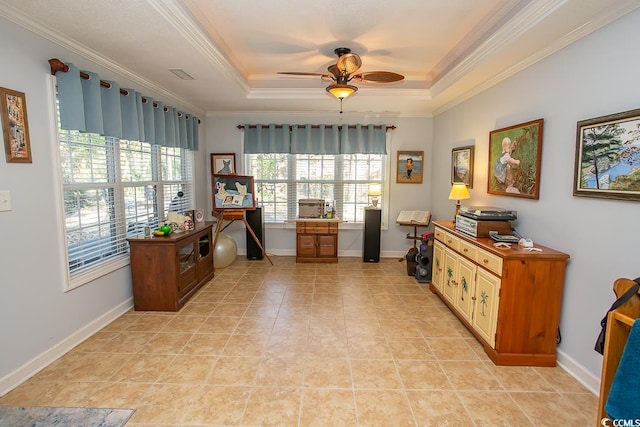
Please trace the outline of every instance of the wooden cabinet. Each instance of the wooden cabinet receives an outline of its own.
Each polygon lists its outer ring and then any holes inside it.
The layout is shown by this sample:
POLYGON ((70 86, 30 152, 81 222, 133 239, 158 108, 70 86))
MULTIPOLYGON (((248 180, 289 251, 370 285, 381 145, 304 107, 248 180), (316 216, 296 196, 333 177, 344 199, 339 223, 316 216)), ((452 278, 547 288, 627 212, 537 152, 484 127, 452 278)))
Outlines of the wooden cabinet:
POLYGON ((516 244, 506 249, 495 248, 490 238, 475 238, 455 230, 452 222, 437 221, 435 231, 433 278, 430 287, 478 339, 493 362, 499 365, 556 366, 556 344, 566 264, 569 255, 535 244, 543 252, 530 252, 516 244))
POLYGON ((337 249, 338 235, 338 220, 298 220, 296 223, 296 262, 318 262, 333 263, 338 262, 338 253, 337 249))
POLYGON ((141 236, 128 239, 130 247, 130 258, 134 303, 135 310, 161 311, 178 311, 194 293, 214 276, 212 237, 212 223, 196 224, 195 230, 179 233, 173 233, 168 236, 145 238, 141 236))

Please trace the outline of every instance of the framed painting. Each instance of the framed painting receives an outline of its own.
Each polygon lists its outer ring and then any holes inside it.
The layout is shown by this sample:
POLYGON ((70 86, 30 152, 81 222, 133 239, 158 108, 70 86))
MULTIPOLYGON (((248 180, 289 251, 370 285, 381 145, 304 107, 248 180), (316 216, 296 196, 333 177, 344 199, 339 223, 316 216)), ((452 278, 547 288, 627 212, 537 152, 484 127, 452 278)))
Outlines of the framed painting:
POLYGON ((3 131, 6 159, 7 163, 32 163, 31 151, 28 126, 25 95, 24 93, 0 87, 0 113, 3 131))
POLYGON ((625 112, 581 121, 577 122, 576 150, 575 157, 574 189, 573 194, 577 196, 629 200, 640 200, 640 109, 625 112))
POLYGON ((211 173, 214 174, 223 175, 236 174, 235 153, 213 153, 210 155, 211 159, 211 173))
POLYGON ((473 188, 473 174, 474 152, 474 146, 466 146, 452 149, 451 181, 451 184, 458 183, 462 183, 466 184, 468 188, 473 188))
POLYGON ((214 174, 212 177, 212 191, 213 209, 218 211, 225 210, 254 210, 256 206, 255 197, 253 176, 229 175, 222 175, 214 174))
POLYGON ((403 183, 420 184, 423 180, 423 165, 424 151, 397 151, 397 172, 396 183, 403 183))
POLYGON ((488 168, 489 172, 487 192, 491 194, 535 199, 539 199, 541 157, 543 126, 543 118, 532 121, 496 130, 490 132, 489 141, 489 163, 488 168))

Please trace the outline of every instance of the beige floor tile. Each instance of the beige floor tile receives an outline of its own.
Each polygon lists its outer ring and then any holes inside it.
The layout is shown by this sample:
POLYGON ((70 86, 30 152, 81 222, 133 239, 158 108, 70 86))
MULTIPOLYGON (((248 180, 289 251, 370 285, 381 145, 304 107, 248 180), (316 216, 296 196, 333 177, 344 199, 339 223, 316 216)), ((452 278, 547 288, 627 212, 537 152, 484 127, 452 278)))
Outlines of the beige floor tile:
POLYGON ((477 340, 434 293, 406 273, 406 264, 383 258, 380 263, 362 263, 360 257, 341 258, 339 264, 297 264, 294 257, 273 257, 274 267, 266 261, 250 261, 239 256, 231 266, 216 270, 216 275, 178 313, 129 311, 0 399, 2 405, 116 407, 137 409, 129 424, 133 427, 203 427, 227 425, 370 426, 581 426, 594 425, 597 398, 560 368, 542 368, 494 366, 477 340))
POLYGON ((250 388, 225 386, 208 385, 194 391, 194 394, 189 403, 182 408, 182 416, 179 418, 183 425, 234 425, 239 424, 242 418, 250 392, 250 388))
POLYGON ((359 360, 353 359, 351 363, 354 387, 357 389, 397 389, 402 388, 402 384, 394 363, 392 360, 359 360))
POLYGON ((445 391, 433 390, 431 391, 407 391, 407 395, 418 426, 473 426, 474 422, 455 391, 445 391))
POLYGON ((265 426, 297 426, 298 424, 300 403, 301 399, 301 388, 268 388, 254 388, 251 392, 242 421, 242 425, 265 426))
POLYGON ((478 427, 503 426, 515 426, 519 427, 532 426, 532 424, 525 414, 506 392, 496 392, 484 391, 480 393, 475 392, 459 392, 458 394, 475 423, 478 427))
POLYGON ((309 427, 321 427, 334 426, 347 427, 356 425, 356 417, 353 391, 349 390, 304 389, 303 394, 300 418, 300 426, 309 427))
POLYGON ((415 426, 415 421, 406 395, 404 391, 396 390, 385 390, 381 391, 373 390, 357 390, 356 388, 355 393, 356 409, 358 424, 365 426, 379 426, 383 427, 392 426, 415 426))
POLYGON ((263 358, 251 357, 220 357, 212 368, 207 379, 208 383, 222 385, 252 385, 261 362, 263 358))
POLYGON ((308 359, 305 361, 304 374, 304 386, 314 388, 346 388, 351 389, 352 383, 351 365, 348 359, 329 358, 320 362, 315 359, 308 359))

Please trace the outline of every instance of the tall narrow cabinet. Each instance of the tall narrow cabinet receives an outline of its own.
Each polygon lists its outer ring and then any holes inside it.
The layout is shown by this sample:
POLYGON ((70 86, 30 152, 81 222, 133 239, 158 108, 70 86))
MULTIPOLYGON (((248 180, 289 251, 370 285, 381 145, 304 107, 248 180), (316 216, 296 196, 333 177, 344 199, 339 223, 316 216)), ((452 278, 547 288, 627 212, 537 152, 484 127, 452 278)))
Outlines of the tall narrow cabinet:
POLYGON ((148 237, 140 236, 127 239, 130 246, 130 262, 135 310, 154 311, 178 311, 196 291, 210 280, 214 275, 212 237, 212 223, 198 223, 194 230, 157 237, 148 237))

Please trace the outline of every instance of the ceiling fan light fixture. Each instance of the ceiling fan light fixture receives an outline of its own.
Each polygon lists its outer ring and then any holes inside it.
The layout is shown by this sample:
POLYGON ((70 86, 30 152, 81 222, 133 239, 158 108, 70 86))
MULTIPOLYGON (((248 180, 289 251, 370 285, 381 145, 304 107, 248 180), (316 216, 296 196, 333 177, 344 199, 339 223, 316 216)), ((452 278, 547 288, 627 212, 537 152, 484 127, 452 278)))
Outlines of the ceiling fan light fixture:
POLYGON ((359 89, 355 86, 347 84, 341 84, 336 83, 329 85, 325 90, 338 99, 343 99, 347 98, 356 92, 359 89))

